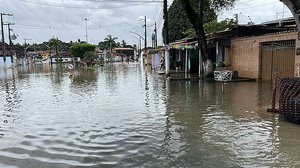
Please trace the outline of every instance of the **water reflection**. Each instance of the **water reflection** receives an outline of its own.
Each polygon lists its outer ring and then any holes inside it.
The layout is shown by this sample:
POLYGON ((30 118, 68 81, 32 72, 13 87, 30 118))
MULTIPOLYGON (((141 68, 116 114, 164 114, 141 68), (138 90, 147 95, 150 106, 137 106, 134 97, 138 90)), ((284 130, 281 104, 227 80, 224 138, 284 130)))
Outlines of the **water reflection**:
POLYGON ((284 121, 275 114, 265 112, 266 107, 270 105, 271 88, 269 84, 259 83, 230 83, 225 86, 225 94, 221 93, 221 83, 182 81, 170 81, 148 69, 141 68, 139 64, 119 64, 110 64, 95 70, 83 70, 69 71, 66 66, 42 66, 38 65, 21 67, 14 69, 1 69, 0 88, 1 113, 0 118, 0 167, 24 167, 32 168, 47 167, 184 167, 299 167, 300 155, 298 144, 300 136, 299 127, 284 121))

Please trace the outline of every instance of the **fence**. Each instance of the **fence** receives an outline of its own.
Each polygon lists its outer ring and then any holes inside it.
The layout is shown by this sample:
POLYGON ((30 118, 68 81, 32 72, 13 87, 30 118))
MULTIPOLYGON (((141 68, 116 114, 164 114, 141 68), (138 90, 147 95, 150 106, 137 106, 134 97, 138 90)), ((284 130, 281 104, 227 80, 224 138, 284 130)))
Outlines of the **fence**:
POLYGON ((274 82, 273 91, 272 109, 267 110, 269 111, 278 112, 288 121, 295 123, 300 124, 300 78, 290 77, 284 77, 284 75, 277 75, 277 76, 274 82))

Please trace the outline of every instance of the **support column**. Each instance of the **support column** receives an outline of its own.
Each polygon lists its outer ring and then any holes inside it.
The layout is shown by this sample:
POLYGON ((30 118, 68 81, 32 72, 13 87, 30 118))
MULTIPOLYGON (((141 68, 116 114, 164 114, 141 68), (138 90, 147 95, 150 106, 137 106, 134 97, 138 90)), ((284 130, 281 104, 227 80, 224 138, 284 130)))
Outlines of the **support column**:
POLYGON ((170 71, 170 59, 169 52, 167 49, 165 52, 165 71, 167 72, 165 72, 167 76, 169 75, 170 71))
MULTIPOLYGON (((180 61, 181 63, 181 49, 179 49, 179 56, 178 63, 180 61)), ((179 70, 181 70, 181 65, 178 66, 180 67, 179 70)))
POLYGON ((188 65, 188 49, 186 49, 185 62, 185 77, 187 77, 188 65))

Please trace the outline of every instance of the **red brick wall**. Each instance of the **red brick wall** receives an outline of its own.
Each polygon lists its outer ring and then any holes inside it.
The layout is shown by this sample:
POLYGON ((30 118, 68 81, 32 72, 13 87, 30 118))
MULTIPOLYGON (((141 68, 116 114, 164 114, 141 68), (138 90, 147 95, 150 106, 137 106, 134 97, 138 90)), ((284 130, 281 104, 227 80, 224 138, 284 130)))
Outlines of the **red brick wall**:
MULTIPOLYGON (((236 71, 238 71, 240 77, 243 77, 259 79, 260 77, 260 44, 264 42, 287 40, 289 40, 298 39, 298 33, 296 32, 287 32, 289 33, 285 33, 269 35, 243 38, 238 38, 232 39, 232 44, 231 49, 229 53, 231 68, 231 70, 236 71)), ((295 75, 298 76, 298 67, 300 67, 300 56, 295 56, 295 75)), ((296 40, 296 48, 300 46, 300 41, 296 40)))

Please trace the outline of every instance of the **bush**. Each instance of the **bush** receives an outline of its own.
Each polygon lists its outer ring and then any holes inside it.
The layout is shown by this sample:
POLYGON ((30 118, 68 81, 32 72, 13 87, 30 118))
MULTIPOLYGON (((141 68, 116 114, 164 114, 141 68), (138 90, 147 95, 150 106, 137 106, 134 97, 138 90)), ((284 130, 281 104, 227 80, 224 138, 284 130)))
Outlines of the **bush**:
POLYGON ((90 51, 86 52, 83 56, 84 61, 87 62, 93 62, 97 57, 94 51, 90 51))
POLYGON ((95 46, 91 44, 85 43, 76 43, 70 47, 70 51, 73 56, 75 57, 79 57, 83 59, 85 58, 84 56, 86 52, 94 52, 95 50, 95 46))

